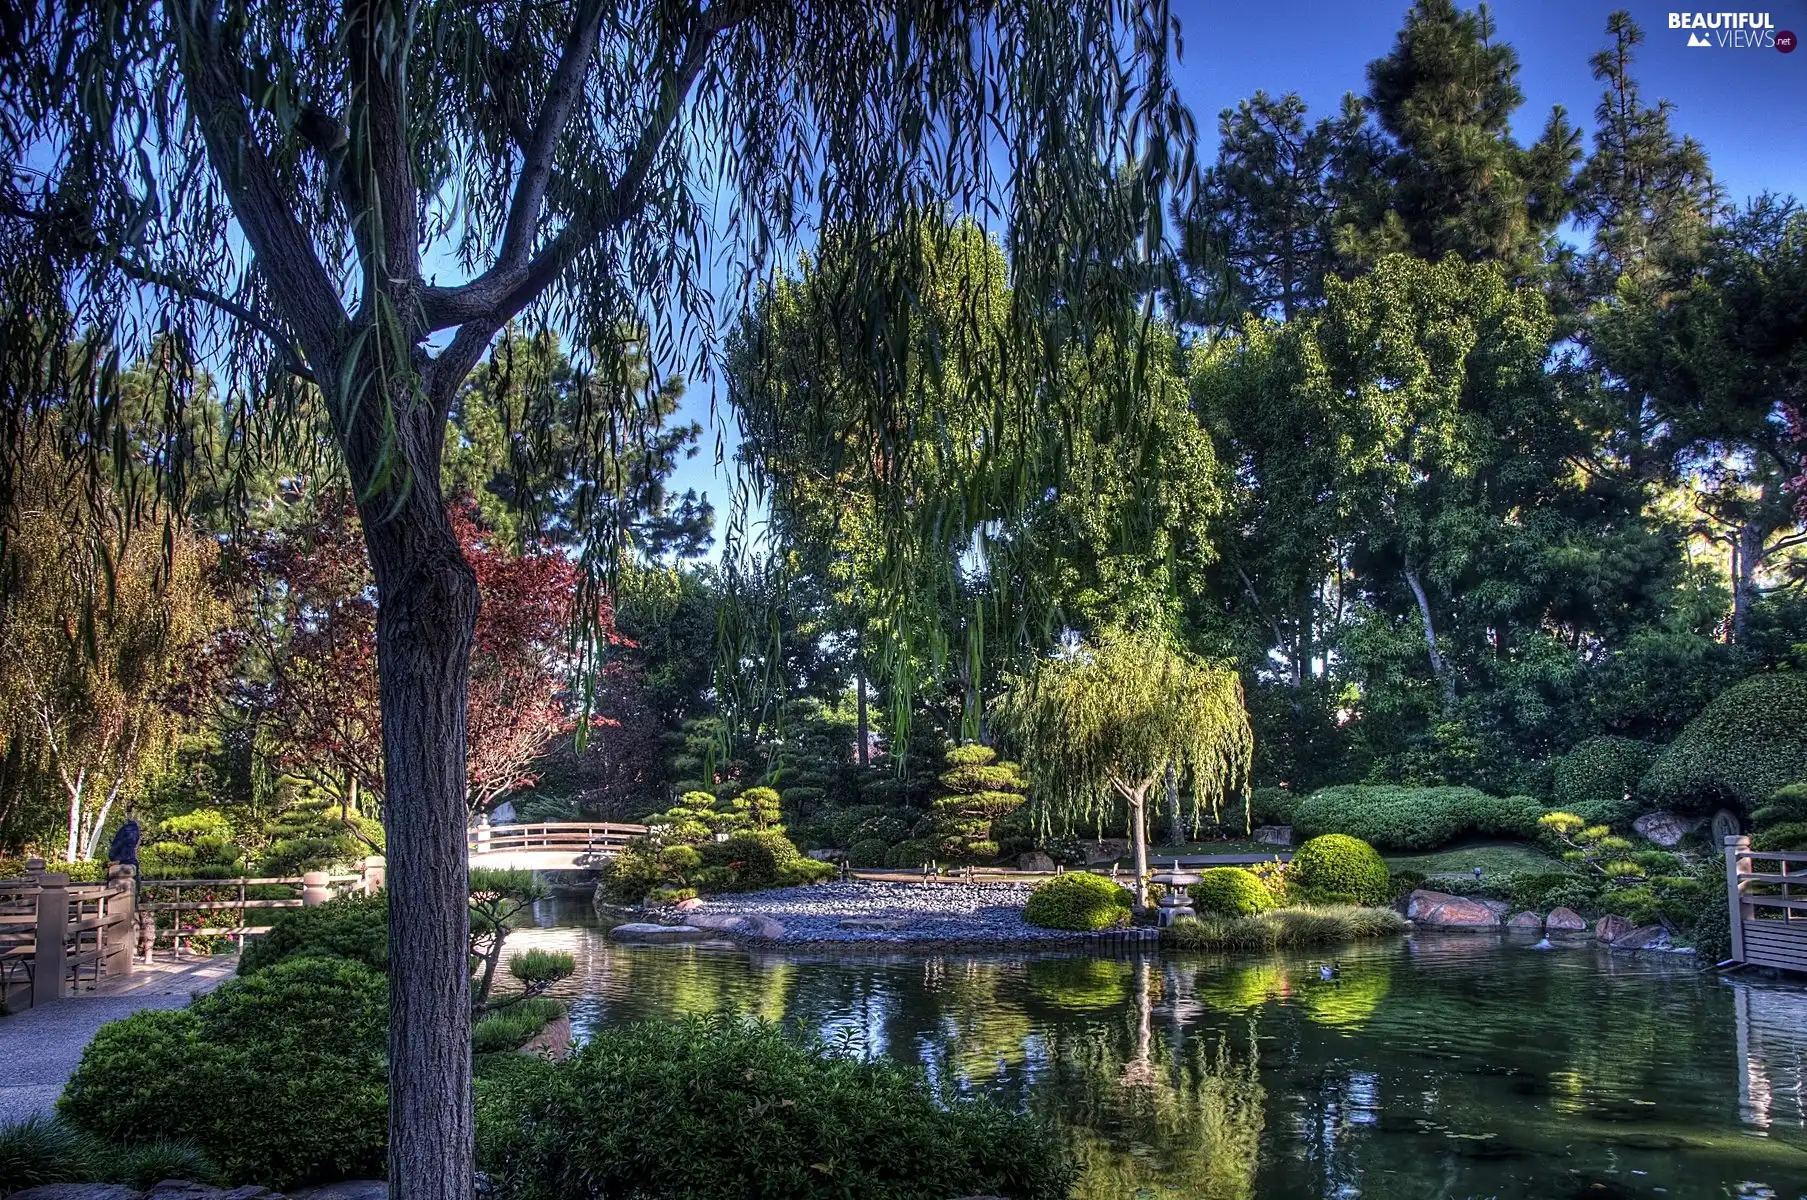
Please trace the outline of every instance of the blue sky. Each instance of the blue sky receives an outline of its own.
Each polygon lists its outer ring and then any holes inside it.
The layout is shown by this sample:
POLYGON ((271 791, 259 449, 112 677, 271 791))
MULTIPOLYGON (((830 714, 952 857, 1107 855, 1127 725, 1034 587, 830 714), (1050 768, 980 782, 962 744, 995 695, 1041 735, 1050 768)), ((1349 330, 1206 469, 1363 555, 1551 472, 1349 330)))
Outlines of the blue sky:
MULTIPOLYGON (((1807 197, 1807 49, 1784 55, 1773 49, 1688 48, 1689 32, 1669 29, 1669 2, 1632 4, 1559 0, 1502 0, 1493 9, 1500 36, 1518 50, 1525 104, 1517 116, 1517 133, 1526 140, 1536 137, 1553 105, 1562 105, 1589 140, 1601 86, 1592 77, 1588 59, 1605 44, 1605 19, 1615 8, 1628 7, 1646 34, 1635 69, 1647 103, 1664 98, 1675 104, 1674 126, 1704 144, 1716 176, 1735 201, 1769 190, 1807 197)), ((1201 157, 1215 157, 1217 113, 1262 88, 1276 95, 1296 90, 1318 116, 1334 111, 1345 92, 1365 90, 1365 65, 1389 52, 1408 6, 1405 0, 1344 0, 1340 3, 1270 0, 1252 4, 1174 2, 1185 42, 1178 77, 1180 92, 1199 120, 1201 157)), ((720 511, 726 507, 727 486, 714 467, 714 432, 709 432, 703 452, 679 468, 676 485, 708 492, 720 511)), ((1807 36, 1807 0, 1767 0, 1772 27, 1807 36)), ((709 386, 701 383, 690 391, 685 414, 709 426, 709 386)))

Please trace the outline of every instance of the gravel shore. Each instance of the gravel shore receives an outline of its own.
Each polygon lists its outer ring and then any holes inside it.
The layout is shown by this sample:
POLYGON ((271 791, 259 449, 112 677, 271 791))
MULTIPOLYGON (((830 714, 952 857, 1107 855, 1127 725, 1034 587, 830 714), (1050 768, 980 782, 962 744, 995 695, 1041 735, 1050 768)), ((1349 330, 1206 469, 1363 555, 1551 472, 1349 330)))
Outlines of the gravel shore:
POLYGON ((1021 912, 1031 890, 1028 885, 1004 883, 946 883, 918 884, 854 881, 711 897, 699 912, 715 915, 754 914, 780 923, 784 932, 760 941, 779 944, 828 943, 889 945, 980 944, 1010 945, 1072 942, 1084 936, 1030 925, 1021 912), (889 928, 843 928, 848 921, 897 923, 889 928))

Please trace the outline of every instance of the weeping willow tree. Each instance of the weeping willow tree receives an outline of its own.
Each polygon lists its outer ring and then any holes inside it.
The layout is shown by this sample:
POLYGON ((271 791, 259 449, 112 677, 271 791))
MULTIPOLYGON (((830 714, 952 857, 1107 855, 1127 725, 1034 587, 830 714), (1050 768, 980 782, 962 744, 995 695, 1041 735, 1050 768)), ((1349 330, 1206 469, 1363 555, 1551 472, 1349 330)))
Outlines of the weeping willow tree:
MULTIPOLYGON (((465 838, 465 694, 478 588, 449 523, 440 474, 448 415, 465 380, 509 321, 594 348, 569 450, 575 475, 610 456, 644 403, 632 380, 707 375, 726 304, 745 297, 829 215, 857 247, 942 206, 994 219, 1014 251, 1013 322, 1085 341, 1106 325, 1127 345, 1150 264, 1165 259, 1165 213, 1192 174, 1193 123, 1170 85, 1177 28, 1162 0, 885 0, 869 4, 803 0, 46 0, 0 27, 0 268, 7 284, 0 324, 0 509, 9 509, 18 430, 39 417, 62 422, 61 448, 97 473, 113 433, 117 368, 161 336, 214 376, 228 405, 221 447, 248 462, 289 438, 302 413, 320 413, 353 486, 376 587, 391 927, 390 1193, 465 1200, 472 1186, 465 838), (620 329, 644 331, 644 369, 605 351, 620 329)), ((187 436, 182 389, 170 388, 153 452, 160 487, 121 522, 180 519, 197 444, 187 436)), ((917 437, 908 398, 883 388, 846 419, 873 443, 917 437)), ((926 557, 948 534, 890 498, 874 518, 882 542, 926 557)), ((622 536, 604 488, 575 518, 588 545, 622 536)), ((1025 423, 1033 389, 999 389, 990 421, 1000 430, 1025 423)), ((588 554, 597 590, 617 555, 588 554)), ((853 273, 856 292, 883 287, 885 273, 853 273)), ((573 632, 579 660, 595 645, 594 628, 573 632)), ((880 588, 896 594, 908 576, 889 571, 880 588)), ((856 312, 881 308, 855 293, 856 312)))
POLYGON ((1017 749, 1032 786, 1031 798, 1045 824, 1069 827, 1103 819, 1118 799, 1126 805, 1135 863, 1137 906, 1147 907, 1146 809, 1149 795, 1173 767, 1191 801, 1194 828, 1207 810, 1216 819, 1226 798, 1241 794, 1245 804, 1254 743, 1236 671, 1199 661, 1178 647, 1164 634, 1153 629, 1136 632, 1112 631, 1040 664, 1029 677, 1015 679, 1001 701, 1000 726, 1017 749))

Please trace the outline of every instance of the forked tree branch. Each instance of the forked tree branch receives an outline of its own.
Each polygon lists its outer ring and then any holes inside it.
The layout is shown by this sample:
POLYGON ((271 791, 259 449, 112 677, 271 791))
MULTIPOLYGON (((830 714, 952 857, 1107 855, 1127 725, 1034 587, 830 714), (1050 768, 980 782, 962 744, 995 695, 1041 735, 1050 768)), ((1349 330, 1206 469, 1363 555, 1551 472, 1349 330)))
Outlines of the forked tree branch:
POLYGON ((123 274, 142 283, 166 289, 186 298, 206 304, 234 318, 264 334, 274 345, 283 359, 283 365, 290 373, 308 382, 317 382, 299 348, 288 334, 273 322, 246 306, 218 292, 183 280, 176 276, 121 257, 116 257, 115 262, 123 274))

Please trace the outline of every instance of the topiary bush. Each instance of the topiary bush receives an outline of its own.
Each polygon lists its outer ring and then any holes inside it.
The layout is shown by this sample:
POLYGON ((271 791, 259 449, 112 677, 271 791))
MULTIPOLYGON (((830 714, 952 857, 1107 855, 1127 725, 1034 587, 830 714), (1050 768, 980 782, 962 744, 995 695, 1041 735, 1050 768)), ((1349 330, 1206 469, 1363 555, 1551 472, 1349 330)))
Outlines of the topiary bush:
POLYGON ((1389 785, 1344 785, 1322 789, 1299 801, 1293 822, 1298 835, 1308 838, 1334 833, 1348 834, 1379 848, 1396 851, 1434 849, 1464 837, 1498 835, 1532 838, 1544 808, 1526 796, 1498 797, 1467 787, 1413 788, 1389 785))
POLYGON ((1191 900, 1199 913, 1231 917, 1250 916, 1276 907, 1275 899, 1269 889, 1252 873, 1237 867, 1218 867, 1202 872, 1198 883, 1188 889, 1191 900))
POLYGON ((1388 869, 1375 848, 1361 839, 1341 834, 1315 836, 1302 845, 1291 862, 1288 873, 1291 887, 1303 898, 1315 902, 1329 902, 1362 905, 1379 905, 1388 902, 1390 892, 1388 869))
POLYGON ((1752 677, 1722 692, 1660 753, 1638 786, 1642 796, 1657 807, 1704 813, 1720 806, 1755 807, 1778 790, 1807 776, 1807 705, 1807 672, 1783 671, 1752 677))
POLYGON ((1586 739, 1551 763, 1551 801, 1554 808, 1576 813, 1591 822, 1626 825, 1644 810, 1636 800, 1625 798, 1635 790, 1659 751, 1654 745, 1628 738, 1609 735, 1586 739))
POLYGON ((1291 825, 1295 820, 1299 797, 1281 787, 1261 787, 1253 790, 1250 800, 1250 818, 1253 825, 1291 825))
POLYGON ((367 1177, 384 1169, 386 1147, 388 1015, 388 980, 361 963, 341 958, 298 957, 227 983, 182 1009, 144 1011, 100 1028, 57 1103, 62 1118, 109 1143, 130 1146, 173 1139, 189 1142, 212 1161, 228 1181, 282 1188, 315 1181, 367 1177))
POLYGON ((334 899, 315 907, 280 911, 266 934, 248 940, 237 967, 238 975, 247 976, 290 959, 311 956, 334 956, 350 959, 380 973, 387 973, 389 956, 387 932, 388 903, 385 891, 372 894, 357 894, 334 899))
POLYGON ((1085 872, 1072 872, 1044 882, 1033 891, 1025 906, 1024 917, 1029 923, 1046 928, 1077 931, 1095 931, 1127 925, 1130 917, 1131 897, 1127 890, 1105 877, 1085 872))
POLYGON ((477 1109, 479 1164, 490 1180, 493 1200, 556 1200, 584 1196, 684 1197, 688 1200, 738 1200, 743 1197, 859 1197, 871 1200, 935 1200, 978 1194, 1045 1200, 1066 1196, 1078 1173, 1056 1133, 985 1098, 935 1092, 921 1074, 881 1060, 867 1061, 787 1038, 777 1026, 727 1015, 651 1023, 602 1030, 563 1062, 515 1066, 480 1086, 477 1109))
POLYGON ((865 868, 885 867, 888 845, 877 838, 867 838, 857 842, 847 848, 847 858, 852 867, 865 868))

